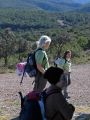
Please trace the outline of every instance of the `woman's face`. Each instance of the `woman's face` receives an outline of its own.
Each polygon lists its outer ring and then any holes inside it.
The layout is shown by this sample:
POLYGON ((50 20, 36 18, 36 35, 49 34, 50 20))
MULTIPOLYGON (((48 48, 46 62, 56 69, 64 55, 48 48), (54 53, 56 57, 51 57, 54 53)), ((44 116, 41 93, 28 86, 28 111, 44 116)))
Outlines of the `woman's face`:
POLYGON ((46 42, 44 46, 45 49, 48 49, 50 45, 50 42, 46 42))
POLYGON ((66 56, 66 58, 71 58, 71 52, 68 52, 66 56))

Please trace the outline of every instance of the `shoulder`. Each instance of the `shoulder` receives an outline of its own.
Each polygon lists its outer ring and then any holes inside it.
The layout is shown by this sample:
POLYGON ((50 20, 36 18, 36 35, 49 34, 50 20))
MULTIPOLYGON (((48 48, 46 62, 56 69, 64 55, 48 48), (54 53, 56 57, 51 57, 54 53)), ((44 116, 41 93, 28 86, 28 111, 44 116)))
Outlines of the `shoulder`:
POLYGON ((46 89, 46 93, 51 95, 52 93, 52 95, 59 94, 61 93, 61 89, 54 85, 51 85, 50 87, 46 89))
POLYGON ((42 49, 38 49, 35 51, 35 55, 44 55, 45 53, 46 52, 42 49))

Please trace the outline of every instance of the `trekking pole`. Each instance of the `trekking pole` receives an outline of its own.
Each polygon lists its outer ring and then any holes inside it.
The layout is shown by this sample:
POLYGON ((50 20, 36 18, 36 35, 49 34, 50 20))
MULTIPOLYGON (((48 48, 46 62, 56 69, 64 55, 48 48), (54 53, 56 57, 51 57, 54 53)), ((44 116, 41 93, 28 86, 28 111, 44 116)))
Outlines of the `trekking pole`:
POLYGON ((24 71, 23 74, 21 78, 20 84, 21 86, 23 79, 24 75, 24 71))
POLYGON ((23 80, 23 79, 25 72, 26 64, 25 66, 22 77, 21 76, 20 86, 22 84, 23 80))
POLYGON ((35 80, 33 80, 32 85, 35 83, 35 80))

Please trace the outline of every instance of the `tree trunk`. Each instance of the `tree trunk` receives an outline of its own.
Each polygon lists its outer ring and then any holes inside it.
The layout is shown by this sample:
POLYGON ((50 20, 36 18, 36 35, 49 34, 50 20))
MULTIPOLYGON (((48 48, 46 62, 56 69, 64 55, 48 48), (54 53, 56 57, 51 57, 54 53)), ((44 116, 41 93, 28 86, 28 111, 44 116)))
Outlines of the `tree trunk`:
POLYGON ((9 65, 8 64, 8 57, 6 52, 4 58, 5 66, 9 65))

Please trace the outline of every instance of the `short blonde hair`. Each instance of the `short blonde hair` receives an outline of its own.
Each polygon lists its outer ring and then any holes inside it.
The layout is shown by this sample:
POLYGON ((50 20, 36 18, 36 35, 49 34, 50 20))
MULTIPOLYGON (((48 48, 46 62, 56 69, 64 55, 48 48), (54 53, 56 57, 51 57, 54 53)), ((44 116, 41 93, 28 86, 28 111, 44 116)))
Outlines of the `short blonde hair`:
POLYGON ((42 35, 38 41, 35 43, 37 43, 37 47, 43 47, 47 42, 51 43, 51 38, 46 35, 42 35))

